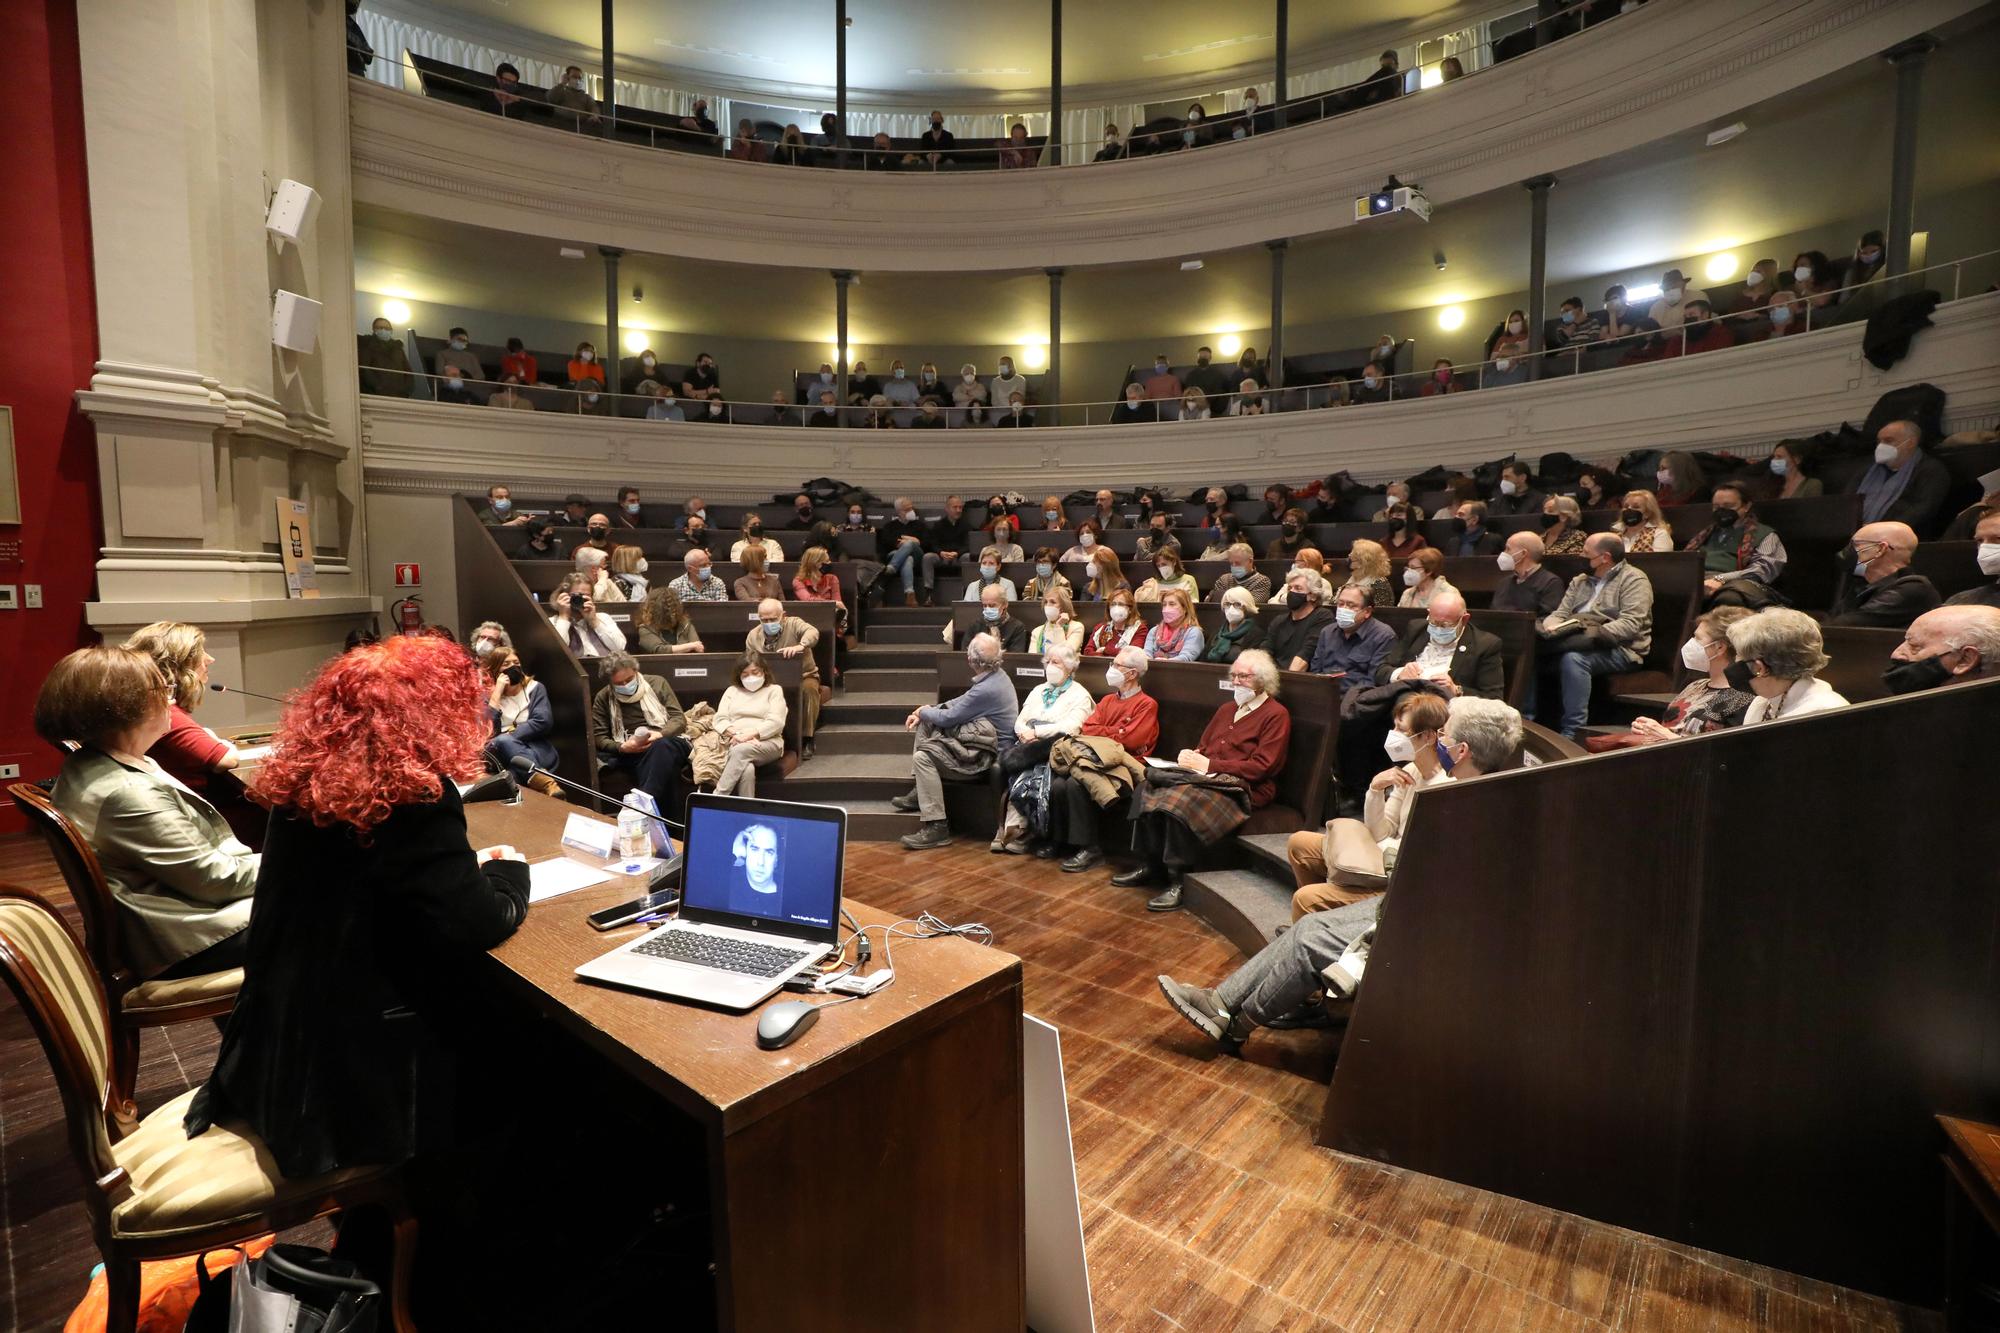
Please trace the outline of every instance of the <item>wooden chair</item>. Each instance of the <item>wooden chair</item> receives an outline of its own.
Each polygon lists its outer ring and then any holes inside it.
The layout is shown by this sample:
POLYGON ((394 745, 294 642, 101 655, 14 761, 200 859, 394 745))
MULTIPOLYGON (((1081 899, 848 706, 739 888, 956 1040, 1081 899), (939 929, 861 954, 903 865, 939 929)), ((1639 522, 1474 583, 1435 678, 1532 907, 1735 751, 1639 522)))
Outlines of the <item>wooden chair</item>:
POLYGON ((142 1029, 218 1017, 230 1013, 243 980, 242 968, 186 977, 140 980, 126 955, 119 926, 119 910, 91 845, 38 784, 16 783, 6 789, 43 836, 62 873, 83 922, 83 946, 108 997, 111 1019, 110 1038, 120 1057, 118 1064, 124 1081, 116 1085, 120 1102, 131 1102, 142 1029))
POLYGON ((218 1124, 191 1140, 182 1127, 193 1089, 138 1120, 129 1098, 119 1091, 132 1087, 131 1057, 116 1044, 107 994, 84 953, 52 905, 15 887, 0 884, 0 970, 42 1041, 62 1098, 72 1155, 82 1177, 84 1201, 107 1276, 107 1333, 132 1333, 137 1323, 141 1262, 186 1256, 238 1243, 362 1204, 383 1204, 394 1221, 395 1252, 390 1311, 396 1329, 408 1329, 408 1274, 415 1236, 395 1168, 361 1167, 296 1181, 282 1177, 266 1145, 241 1124, 218 1124))

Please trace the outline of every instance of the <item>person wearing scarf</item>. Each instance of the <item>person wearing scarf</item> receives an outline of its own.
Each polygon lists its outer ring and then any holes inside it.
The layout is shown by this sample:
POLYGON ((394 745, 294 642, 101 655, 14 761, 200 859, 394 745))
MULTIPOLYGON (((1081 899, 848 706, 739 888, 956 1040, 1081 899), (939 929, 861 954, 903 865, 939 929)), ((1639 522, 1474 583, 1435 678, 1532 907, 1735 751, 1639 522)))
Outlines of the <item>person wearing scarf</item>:
POLYGON ((592 705, 593 741, 600 768, 630 774, 634 786, 652 795, 661 813, 677 818, 682 777, 690 753, 684 714, 669 683, 661 676, 641 674, 637 660, 622 652, 610 655, 603 669, 604 684, 595 694, 592 705))
POLYGON ((1156 660, 1195 661, 1200 659, 1205 644, 1203 633, 1195 621, 1193 601, 1184 590, 1177 586, 1170 586, 1163 591, 1160 602, 1161 622, 1146 634, 1144 648, 1149 658, 1156 660))
POLYGON ((1704 566, 1704 594, 1710 607, 1730 605, 1759 609, 1774 602, 1774 587, 1787 562, 1787 554, 1779 535, 1758 522, 1740 484, 1724 481, 1713 490, 1713 522, 1690 540, 1684 549, 1701 553, 1704 566))

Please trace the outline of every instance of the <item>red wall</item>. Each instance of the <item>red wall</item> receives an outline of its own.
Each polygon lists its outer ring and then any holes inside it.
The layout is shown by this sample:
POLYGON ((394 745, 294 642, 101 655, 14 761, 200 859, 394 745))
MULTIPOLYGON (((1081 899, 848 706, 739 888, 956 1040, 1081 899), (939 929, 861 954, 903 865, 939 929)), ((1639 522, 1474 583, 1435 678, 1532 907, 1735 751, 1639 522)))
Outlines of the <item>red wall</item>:
MULTIPOLYGON (((88 384, 97 350, 90 229, 74 0, 12 0, 0 4, 0 49, 8 52, 10 69, 0 91, 0 252, 0 317, 8 325, 8 354, 0 360, 0 404, 12 407, 23 525, 0 524, 0 583, 42 585, 43 609, 0 611, 0 763, 20 763, 26 779, 52 775, 58 755, 33 734, 31 722, 34 696, 47 669, 65 653, 95 639, 85 624, 84 605, 94 594, 94 565, 102 531, 93 430, 74 404, 73 393, 88 384)), ((11 802, 0 800, 0 832, 26 827, 11 802)))

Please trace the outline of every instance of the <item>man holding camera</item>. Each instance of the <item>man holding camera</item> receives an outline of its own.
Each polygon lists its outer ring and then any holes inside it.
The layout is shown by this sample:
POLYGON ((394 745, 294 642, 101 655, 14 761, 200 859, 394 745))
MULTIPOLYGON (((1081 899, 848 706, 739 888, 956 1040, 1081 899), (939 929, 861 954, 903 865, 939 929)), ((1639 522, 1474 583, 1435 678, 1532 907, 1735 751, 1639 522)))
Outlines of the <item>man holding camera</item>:
POLYGON ((627 645, 624 634, 610 618, 598 611, 592 598, 590 577, 579 572, 566 575, 550 600, 555 613, 549 622, 577 658, 590 658, 606 656, 623 651, 627 645))

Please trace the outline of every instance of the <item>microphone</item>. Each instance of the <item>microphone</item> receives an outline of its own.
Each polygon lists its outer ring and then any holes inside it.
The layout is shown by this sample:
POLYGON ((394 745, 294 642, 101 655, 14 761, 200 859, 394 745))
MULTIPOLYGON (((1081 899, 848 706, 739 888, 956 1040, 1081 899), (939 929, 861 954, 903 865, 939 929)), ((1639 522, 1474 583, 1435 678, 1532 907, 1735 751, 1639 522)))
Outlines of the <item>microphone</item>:
POLYGON ((629 806, 605 793, 562 777, 536 764, 532 757, 527 755, 517 755, 510 760, 509 766, 517 782, 524 786, 537 774, 545 776, 562 786, 623 809, 632 809, 665 825, 668 829, 685 837, 684 826, 661 815, 633 806, 629 806))
POLYGON ((283 705, 287 703, 286 699, 266 695, 218 683, 210 683, 209 688, 213 692, 242 694, 283 705))

